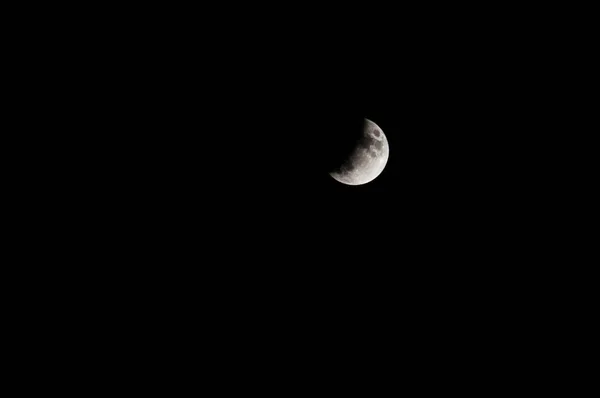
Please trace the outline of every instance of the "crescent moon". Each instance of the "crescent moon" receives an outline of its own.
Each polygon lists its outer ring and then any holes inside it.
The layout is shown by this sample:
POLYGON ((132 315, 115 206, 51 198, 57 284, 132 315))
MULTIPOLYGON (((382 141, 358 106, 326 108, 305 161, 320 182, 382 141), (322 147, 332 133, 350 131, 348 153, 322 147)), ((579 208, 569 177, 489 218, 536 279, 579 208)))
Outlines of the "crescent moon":
POLYGON ((379 126, 370 120, 366 118, 361 137, 357 142, 352 152, 337 169, 333 170, 330 174, 336 181, 349 185, 362 185, 372 181, 379 176, 386 166, 389 156, 389 146, 387 138, 379 126))

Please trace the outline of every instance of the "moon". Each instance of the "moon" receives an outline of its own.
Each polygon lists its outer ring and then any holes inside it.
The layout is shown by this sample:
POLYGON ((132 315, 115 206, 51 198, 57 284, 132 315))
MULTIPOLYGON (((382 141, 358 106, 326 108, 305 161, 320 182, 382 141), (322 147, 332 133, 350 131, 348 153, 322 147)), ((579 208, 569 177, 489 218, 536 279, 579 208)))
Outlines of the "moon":
POLYGON ((387 163, 389 156, 389 146, 387 138, 379 126, 370 120, 365 118, 362 134, 351 152, 339 167, 329 173, 336 181, 349 185, 362 185, 372 181, 381 174, 387 163))

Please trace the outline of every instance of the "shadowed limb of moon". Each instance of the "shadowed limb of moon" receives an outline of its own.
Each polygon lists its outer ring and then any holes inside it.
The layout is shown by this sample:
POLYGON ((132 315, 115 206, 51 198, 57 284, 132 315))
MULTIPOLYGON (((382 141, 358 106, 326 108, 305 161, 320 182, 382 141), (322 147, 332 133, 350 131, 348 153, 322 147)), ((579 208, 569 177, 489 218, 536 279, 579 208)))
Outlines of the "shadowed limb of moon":
POLYGON ((371 120, 365 119, 362 135, 356 144, 352 152, 339 167, 329 173, 335 180, 348 185, 360 185, 368 183, 378 177, 386 166, 389 155, 389 145, 386 137, 382 130, 371 120))

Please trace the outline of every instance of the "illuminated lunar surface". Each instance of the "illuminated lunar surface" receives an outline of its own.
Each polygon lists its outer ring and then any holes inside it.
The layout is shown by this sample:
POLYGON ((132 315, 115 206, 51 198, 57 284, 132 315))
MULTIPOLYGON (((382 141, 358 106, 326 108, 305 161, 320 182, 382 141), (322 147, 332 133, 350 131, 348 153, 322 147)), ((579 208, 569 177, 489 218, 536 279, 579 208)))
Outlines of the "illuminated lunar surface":
POLYGON ((357 142, 352 152, 338 168, 329 173, 334 179, 344 184, 351 185, 361 185, 370 182, 380 175, 387 163, 389 155, 389 146, 387 138, 381 129, 372 121, 365 119, 362 137, 357 142))

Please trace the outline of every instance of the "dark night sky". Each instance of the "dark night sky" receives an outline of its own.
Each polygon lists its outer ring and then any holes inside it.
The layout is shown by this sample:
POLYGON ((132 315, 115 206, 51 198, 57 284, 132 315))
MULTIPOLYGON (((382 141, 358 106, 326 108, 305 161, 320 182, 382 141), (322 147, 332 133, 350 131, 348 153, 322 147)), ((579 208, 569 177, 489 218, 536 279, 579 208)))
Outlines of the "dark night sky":
POLYGON ((359 280, 407 284, 407 290, 427 285, 426 292, 442 292, 469 281, 479 272, 487 284, 503 278, 490 278, 500 264, 531 241, 527 232, 548 222, 538 188, 548 186, 552 173, 540 167, 541 148, 553 139, 552 129, 540 129, 539 120, 555 125, 556 116, 538 100, 548 87, 523 36, 499 35, 487 18, 468 24, 425 12, 421 18, 402 16, 403 23, 380 24, 367 35, 332 29, 326 34, 303 34, 304 30, 256 27, 232 38, 183 32, 160 48, 155 40, 147 52, 160 55, 150 69, 135 67, 117 92, 123 107, 108 103, 133 120, 114 135, 128 167, 118 170, 120 188, 131 194, 126 214, 149 241, 159 242, 152 250, 164 249, 164 259, 229 264, 231 268, 212 266, 207 270, 230 272, 238 279, 282 276, 281 280, 297 283, 351 279, 354 287, 359 280), (354 187, 342 185, 327 175, 336 153, 365 117, 380 125, 390 143, 390 157, 384 172, 370 184, 354 187))
MULTIPOLYGON (((404 9, 387 21, 360 10, 358 19, 314 13, 258 21, 236 8, 240 23, 228 12, 218 29, 207 23, 218 15, 177 11, 174 18, 135 18, 150 26, 115 35, 115 45, 106 46, 109 57, 76 55, 79 63, 94 65, 76 85, 96 98, 93 104, 73 95, 81 109, 72 152, 83 159, 64 168, 77 172, 67 202, 79 224, 94 230, 92 235, 73 228, 80 241, 60 242, 83 252, 82 258, 101 258, 88 279, 101 286, 100 300, 111 296, 125 320, 146 315, 153 325, 143 331, 162 327, 194 334, 195 339, 209 329, 233 347, 240 344, 262 349, 261 340, 288 339, 281 347, 310 345, 304 337, 313 335, 325 345, 338 345, 347 356, 354 355, 354 343, 342 337, 366 331, 356 339, 386 354, 388 341, 413 349, 420 358, 425 347, 462 349, 461 341, 489 340, 483 343, 504 349, 507 335, 521 336, 524 324, 542 311, 540 303, 548 297, 535 290, 557 286, 542 280, 563 275, 540 258, 556 256, 557 206, 567 191, 556 180, 574 180, 561 165, 569 160, 561 146, 568 114, 556 111, 553 78, 542 56, 543 43, 534 35, 520 34, 515 21, 509 28, 496 11, 473 18, 457 9, 453 15, 428 3, 418 14, 404 9), (390 143, 389 162, 380 176, 364 186, 345 186, 327 175, 366 117, 380 126, 390 143), (503 331, 502 314, 520 322, 516 329, 503 331), (485 337, 489 329, 504 334, 498 338, 485 337), (177 325, 200 322, 200 329, 177 325), (285 337, 296 331, 301 337, 285 337)), ((74 110, 63 106, 63 115, 72 116, 74 110)), ((446 358, 461 358, 462 351, 446 358)))
MULTIPOLYGON (((81 29, 43 15, 49 26, 34 32, 35 42, 47 40, 46 53, 24 44, 22 52, 35 54, 29 76, 6 75, 24 95, 44 105, 45 114, 32 107, 12 131, 44 155, 27 165, 38 151, 7 163, 8 180, 18 167, 32 167, 33 179, 18 176, 19 187, 5 189, 5 196, 24 195, 24 209, 6 206, 8 217, 18 220, 18 229, 8 225, 8 235, 19 242, 14 266, 25 278, 8 280, 21 290, 6 297, 34 326, 15 324, 46 346, 74 346, 77 356, 44 355, 73 362, 88 357, 99 363, 103 377, 109 373, 143 386, 149 375, 134 359, 164 376, 162 363, 202 381, 212 379, 206 368, 226 377, 219 387, 253 388, 228 370, 249 374, 258 371, 267 384, 284 379, 259 364, 264 361, 302 381, 287 383, 292 389, 320 375, 327 380, 339 361, 361 371, 366 366, 406 390, 404 381, 419 380, 419 391, 428 386, 454 388, 431 372, 432 368, 468 385, 481 378, 469 368, 503 379, 489 384, 493 389, 515 375, 529 378, 536 357, 553 367, 557 341, 564 341, 573 353, 572 339, 551 335, 564 326, 579 334, 576 323, 556 317, 558 312, 576 313, 589 299, 579 287, 581 280, 597 281, 579 270, 593 265, 577 246, 594 239, 593 211, 582 210, 581 188, 594 189, 597 154, 579 156, 586 144, 576 133, 596 134, 597 129, 576 126, 577 99, 590 109, 593 103, 560 87, 580 86, 595 96, 588 81, 570 80, 581 71, 578 64, 565 73, 570 58, 556 50, 568 29, 555 17, 545 17, 537 4, 528 15, 523 5, 502 10, 503 6, 420 2, 378 11, 360 2, 312 9, 302 4, 210 3, 186 6, 161 3, 100 10, 71 10, 62 17, 84 25, 81 29), (391 146, 387 166, 375 180, 362 186, 345 186, 328 175, 366 118, 378 124, 391 146), (51 84, 30 90, 23 83, 40 77, 51 84), (33 301, 33 311, 20 311, 19 301, 33 301), (486 362, 500 363, 499 372, 487 366, 486 362), (44 332, 58 333, 68 344, 52 337, 44 332), (52 32, 63 29, 65 37, 56 39, 52 32), (28 131, 27 120, 41 123, 28 131), (132 368, 144 377, 132 379, 132 368), (41 260, 26 261, 32 253, 41 260), (183 358, 162 360, 161 355, 183 358)), ((8 31, 13 39, 29 25, 8 31)), ((573 48, 578 39, 562 41, 564 47, 573 48)), ((594 44, 579 52, 593 55, 594 44)))

